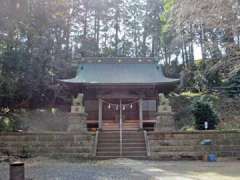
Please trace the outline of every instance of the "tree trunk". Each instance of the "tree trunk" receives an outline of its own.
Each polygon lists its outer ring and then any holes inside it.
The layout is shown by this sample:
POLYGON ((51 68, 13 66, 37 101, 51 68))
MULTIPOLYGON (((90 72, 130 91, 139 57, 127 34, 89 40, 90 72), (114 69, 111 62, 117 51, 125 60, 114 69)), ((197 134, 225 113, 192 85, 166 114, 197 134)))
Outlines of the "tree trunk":
POLYGON ((228 56, 232 56, 235 52, 234 45, 235 47, 234 34, 233 30, 230 26, 229 28, 225 29, 225 41, 227 45, 226 50, 227 57, 228 56))
POLYGON ((204 42, 205 44, 205 35, 204 26, 202 23, 200 26, 201 32, 200 39, 200 43, 202 56, 202 60, 205 60, 206 58, 206 54, 205 47, 204 42))
POLYGON ((138 48, 137 35, 136 28, 134 31, 134 37, 135 51, 135 57, 139 56, 138 55, 138 48))
POLYGON ((97 34, 96 38, 97 48, 97 53, 99 56, 100 51, 99 53, 99 43, 100 29, 100 17, 98 17, 97 22, 97 34))
POLYGON ((147 48, 146 45, 146 41, 147 35, 146 28, 144 28, 143 37, 142 50, 142 56, 145 57, 146 57, 147 48))
POLYGON ((88 5, 85 6, 86 10, 85 8, 84 21, 83 35, 83 38, 86 39, 87 37, 87 23, 88 9, 88 5))
POLYGON ((119 36, 118 38, 119 34, 118 36, 119 30, 119 9, 117 6, 115 17, 115 55, 118 56, 118 50, 119 36))
POLYGON ((100 19, 99 14, 95 9, 94 22, 94 37, 96 44, 96 50, 95 55, 98 55, 99 53, 99 40, 100 26, 100 19))
POLYGON ((185 55, 184 50, 182 46, 181 51, 182 59, 184 67, 186 66, 186 64, 185 55))
POLYGON ((193 65, 194 63, 194 50, 193 43, 194 37, 192 28, 192 24, 190 24, 190 28, 191 40, 190 45, 189 49, 190 47, 189 51, 190 55, 189 61, 190 59, 190 64, 193 65))
POLYGON ((155 44, 154 35, 152 35, 152 45, 151 52, 151 56, 154 57, 154 56, 155 50, 154 52, 155 48, 155 44))

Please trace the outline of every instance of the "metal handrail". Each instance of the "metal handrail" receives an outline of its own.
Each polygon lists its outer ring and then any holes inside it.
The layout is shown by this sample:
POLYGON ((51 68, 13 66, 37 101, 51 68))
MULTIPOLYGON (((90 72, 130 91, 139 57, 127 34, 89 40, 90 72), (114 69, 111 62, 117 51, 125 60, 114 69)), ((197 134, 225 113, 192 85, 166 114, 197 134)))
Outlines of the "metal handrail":
POLYGON ((120 98, 120 157, 122 157, 122 101, 120 98))
POLYGON ((147 157, 150 157, 151 155, 149 142, 147 134, 147 132, 148 131, 144 130, 144 135, 146 147, 147 153, 147 157))
POLYGON ((122 157, 122 128, 120 124, 120 157, 122 157))
POLYGON ((94 154, 95 158, 97 154, 97 149, 98 141, 99 131, 97 129, 95 139, 94 154))

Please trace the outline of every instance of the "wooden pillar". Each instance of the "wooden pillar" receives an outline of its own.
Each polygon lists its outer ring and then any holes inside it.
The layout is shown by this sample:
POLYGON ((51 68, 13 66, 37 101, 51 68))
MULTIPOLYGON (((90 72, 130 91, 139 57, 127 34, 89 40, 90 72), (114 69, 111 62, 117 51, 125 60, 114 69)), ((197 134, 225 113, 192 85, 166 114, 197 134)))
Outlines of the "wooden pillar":
POLYGON ((143 100, 141 97, 139 100, 139 122, 140 124, 139 125, 140 129, 143 129, 143 100))
POLYGON ((99 129, 102 129, 102 113, 103 107, 102 109, 103 101, 100 97, 98 100, 99 104, 98 102, 98 111, 99 109, 98 114, 98 125, 99 129))

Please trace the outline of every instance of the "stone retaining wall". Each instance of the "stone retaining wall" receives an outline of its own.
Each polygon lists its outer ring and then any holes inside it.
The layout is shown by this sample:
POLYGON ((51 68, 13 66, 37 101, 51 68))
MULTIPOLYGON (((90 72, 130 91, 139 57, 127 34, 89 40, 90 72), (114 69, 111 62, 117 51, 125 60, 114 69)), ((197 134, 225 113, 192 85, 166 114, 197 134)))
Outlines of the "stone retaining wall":
POLYGON ((0 133, 0 153, 20 156, 29 156, 27 155, 33 156, 37 155, 48 156, 73 157, 86 158, 91 158, 93 149, 94 136, 90 134, 66 133, 59 133, 53 132, 55 133, 0 133))
POLYGON ((198 159, 202 158, 203 154, 206 152, 212 152, 216 153, 220 157, 240 157, 240 131, 229 131, 225 132, 217 131, 200 131, 198 132, 175 132, 169 133, 149 132, 148 137, 151 155, 151 159, 198 159), (206 146, 201 145, 200 142, 205 139, 212 139, 212 145, 206 146))
MULTIPOLYGON (((240 131, 234 131, 223 132, 215 131, 202 131, 200 132, 174 132, 170 133, 148 132, 148 137, 150 149, 151 159, 163 159, 167 160, 172 159, 200 159, 205 152, 213 152, 222 157, 240 157, 240 131), (205 139, 211 139, 213 143, 211 146, 206 146, 200 145, 200 142, 205 139)), ((94 144, 94 136, 91 134, 65 133, 67 132, 58 133, 54 132, 55 133, 0 133, 0 153, 20 156, 24 156, 28 155, 33 156, 37 155, 48 156, 83 158, 91 158, 92 156, 94 144)))

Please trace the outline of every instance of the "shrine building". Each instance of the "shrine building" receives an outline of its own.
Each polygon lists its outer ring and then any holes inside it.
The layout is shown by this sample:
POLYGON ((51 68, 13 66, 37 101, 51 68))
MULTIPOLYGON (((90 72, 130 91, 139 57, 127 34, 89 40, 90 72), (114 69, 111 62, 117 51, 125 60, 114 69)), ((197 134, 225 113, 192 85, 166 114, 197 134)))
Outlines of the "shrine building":
MULTIPOLYGON (((120 128, 123 130, 136 130, 140 129, 149 130, 153 130, 156 125, 157 115, 161 111, 168 113, 172 113, 169 104, 163 103, 163 107, 159 107, 160 103, 159 100, 160 96, 174 90, 177 87, 179 80, 165 77, 162 71, 161 65, 152 58, 117 58, 95 57, 83 57, 80 61, 76 76, 71 79, 60 80, 64 85, 64 86, 74 91, 77 98, 84 102, 72 104, 71 113, 80 113, 84 118, 89 130, 99 129, 104 130, 119 130, 120 128)), ((162 125, 164 126, 165 130, 175 128, 170 126, 174 126, 172 122, 163 122, 162 125)))

